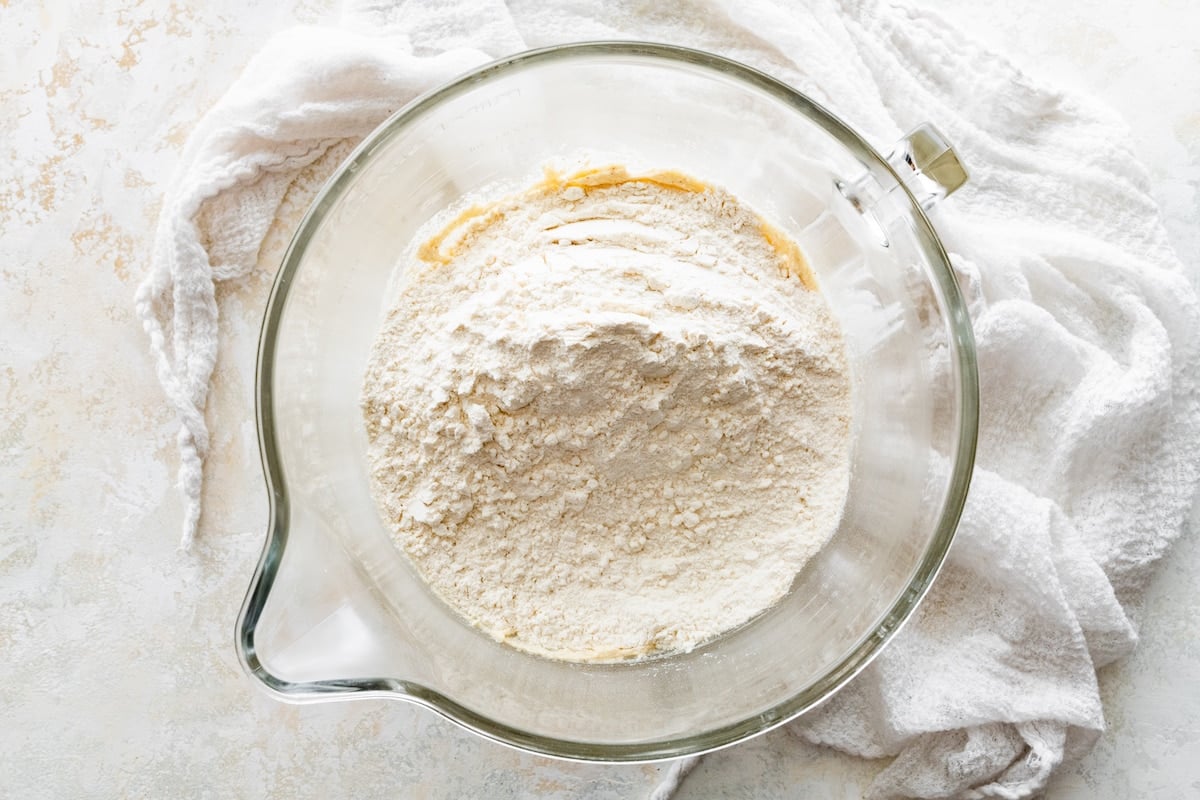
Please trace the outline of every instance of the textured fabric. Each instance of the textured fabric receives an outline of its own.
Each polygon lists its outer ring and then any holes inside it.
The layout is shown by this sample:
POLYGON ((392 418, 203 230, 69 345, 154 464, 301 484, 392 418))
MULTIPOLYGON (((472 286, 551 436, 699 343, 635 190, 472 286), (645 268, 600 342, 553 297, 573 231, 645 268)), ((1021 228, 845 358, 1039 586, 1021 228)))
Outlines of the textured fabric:
POLYGON ((182 545, 188 547, 198 527, 203 463, 209 439, 203 412, 217 351, 216 281, 239 279, 253 269, 260 248, 286 190, 298 172, 345 138, 359 139, 420 92, 488 59, 479 50, 453 49, 431 57, 414 57, 404 36, 366 36, 339 30, 296 28, 271 39, 189 137, 172 191, 165 197, 156 233, 151 271, 136 291, 136 310, 150 339, 160 381, 179 416, 180 481, 185 497, 182 545))
MULTIPOLYGON (((706 48, 760 67, 815 97, 884 148, 919 121, 932 120, 949 136, 972 170, 971 183, 938 209, 935 218, 968 300, 978 342, 982 403, 977 468, 958 536, 942 573, 919 611, 872 666, 821 708, 791 725, 796 734, 857 756, 894 758, 871 787, 873 798, 1025 798, 1040 792, 1056 766, 1087 751, 1105 725, 1094 671, 1131 651, 1137 638, 1126 611, 1138 599, 1151 568, 1176 536, 1195 493, 1200 423, 1196 383, 1200 361, 1193 335, 1200 327, 1197 299, 1170 247, 1120 122, 1101 107, 1037 84, 933 15, 907 6, 870 0, 814 0, 801 7, 774 0, 718 0, 664 4, 476 0, 432 3, 350 0, 340 29, 299 28, 274 38, 193 134, 173 192, 164 202, 153 268, 136 298, 168 397, 180 413, 186 543, 196 529, 207 433, 202 412, 216 350, 215 280, 235 279, 253 268, 260 242, 294 173, 340 140, 360 138, 416 93, 484 60, 525 47, 596 38, 641 38, 706 48)), ((668 767, 654 797, 670 797, 695 760, 668 767)))

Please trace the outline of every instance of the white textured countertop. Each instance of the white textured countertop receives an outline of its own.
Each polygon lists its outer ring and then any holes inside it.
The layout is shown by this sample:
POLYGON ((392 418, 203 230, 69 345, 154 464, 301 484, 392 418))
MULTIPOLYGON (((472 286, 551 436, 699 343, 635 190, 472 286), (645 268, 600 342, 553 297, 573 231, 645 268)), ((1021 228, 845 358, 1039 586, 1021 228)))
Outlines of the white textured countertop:
MULTIPOLYGON (((294 708, 269 699, 238 668, 233 645, 233 623, 262 544, 267 512, 253 423, 253 367, 260 314, 288 234, 281 225, 264 249, 259 273, 237 288, 221 291, 223 340, 209 415, 215 435, 206 494, 206 533, 191 555, 176 552, 181 506, 173 485, 175 424, 156 382, 130 298, 145 267, 160 197, 191 127, 270 33, 297 22, 334 19, 336 0, 210 0, 202 4, 120 1, 105 4, 0 0, 0 502, 0 794, 13 797, 552 797, 621 798, 641 795, 654 783, 657 768, 571 765, 523 755, 473 737, 421 708, 374 700, 294 708)), ((1195 276, 1200 272, 1200 4, 1184 0, 1080 0, 1068 11, 1034 0, 926 0, 1037 76, 1097 94, 1126 115, 1147 163, 1174 242, 1195 276)), ((1200 536, 1188 535, 1170 553, 1139 614, 1143 642, 1133 657, 1101 673, 1109 729, 1091 756, 1057 777, 1050 798, 1175 798, 1200 796, 1200 614, 1200 536)), ((853 761, 776 732, 712 756, 688 779, 679 797, 857 798, 880 765, 853 761)), ((298 215, 306 198, 296 196, 289 211, 298 215)))

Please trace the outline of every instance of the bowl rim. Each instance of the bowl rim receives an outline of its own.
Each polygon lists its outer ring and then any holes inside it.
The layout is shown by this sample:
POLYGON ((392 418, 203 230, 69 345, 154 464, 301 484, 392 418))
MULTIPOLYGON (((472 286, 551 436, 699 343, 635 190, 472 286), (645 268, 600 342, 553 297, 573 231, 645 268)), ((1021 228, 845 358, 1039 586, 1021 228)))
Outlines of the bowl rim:
POLYGON ((698 754, 726 747, 784 724, 826 701, 877 657, 919 605, 940 570, 954 536, 970 484, 977 440, 979 396, 976 354, 969 316, 947 255, 921 205, 886 159, 854 130, 815 101, 785 83, 745 64, 706 51, 655 42, 615 40, 570 43, 524 51, 492 61, 417 97, 384 121, 357 146, 320 190, 297 227, 274 280, 261 325, 256 368, 256 416, 261 462, 268 491, 269 513, 266 540, 236 623, 236 648, 243 670, 276 697, 294 703, 377 697, 401 699, 422 705, 483 737, 539 755, 590 762, 647 762, 698 754), (728 725, 683 736, 629 744, 593 743, 542 736, 491 720, 426 687, 395 677, 336 679, 291 682, 272 673, 258 656, 255 634, 288 543, 289 501, 278 450, 272 410, 272 388, 276 339, 286 298, 309 242, 331 208, 340 199, 357 172, 388 141, 425 112, 495 76, 554 61, 612 55, 699 67, 763 92, 816 122, 878 176, 889 177, 903 188, 917 241, 930 267, 932 281, 944 309, 954 373, 961 401, 956 412, 957 442, 951 460, 950 479, 937 528, 909 584, 874 627, 837 664, 813 684, 767 710, 728 725))

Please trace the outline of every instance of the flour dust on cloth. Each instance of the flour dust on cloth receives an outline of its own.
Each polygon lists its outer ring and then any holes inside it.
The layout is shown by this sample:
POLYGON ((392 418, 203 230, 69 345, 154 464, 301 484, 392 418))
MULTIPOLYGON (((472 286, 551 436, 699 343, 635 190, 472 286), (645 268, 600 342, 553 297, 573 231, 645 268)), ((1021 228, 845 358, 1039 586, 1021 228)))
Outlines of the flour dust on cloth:
MULTIPOLYGON (((216 351, 215 281, 239 279, 251 269, 283 194, 298 172, 336 143, 359 139, 414 95, 493 56, 574 39, 631 38, 667 41, 715 51, 766 70, 825 104, 883 147, 919 121, 932 120, 950 136, 973 172, 971 182, 938 210, 936 221, 967 297, 977 337, 982 397, 980 440, 972 490, 947 565, 914 618, 871 666, 828 703, 789 726, 798 736, 865 758, 893 757, 871 787, 871 798, 1028 797, 1041 791, 1056 766, 1087 751, 1105 725, 1094 671, 1131 651, 1137 638, 1125 609, 1138 600, 1151 568, 1179 532, 1197 487, 1196 445, 1200 443, 1196 295, 1171 249, 1121 123, 1102 107, 1036 84, 931 13, 877 0, 814 0, 801 7, 772 0, 717 0, 685 3, 399 2, 352 0, 339 28, 297 28, 274 37, 193 133, 161 215, 153 265, 136 298, 165 391, 179 413, 186 544, 198 526, 202 462, 209 442, 203 411, 216 351)), ((666 767, 653 797, 668 798, 697 761, 685 758, 666 767)))

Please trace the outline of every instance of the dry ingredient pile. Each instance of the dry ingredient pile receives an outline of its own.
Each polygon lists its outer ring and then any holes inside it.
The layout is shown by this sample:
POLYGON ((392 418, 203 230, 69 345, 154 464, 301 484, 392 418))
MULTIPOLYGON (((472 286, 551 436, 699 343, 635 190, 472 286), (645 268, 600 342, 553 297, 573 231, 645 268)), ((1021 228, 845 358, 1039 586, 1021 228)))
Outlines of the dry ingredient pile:
POLYGON ((563 660, 604 661, 687 650, 747 621, 782 599, 800 568, 824 545, 838 524, 848 487, 850 389, 842 335, 796 246, 728 193, 675 172, 630 174, 620 166, 561 176, 554 173, 524 192, 465 210, 438 230, 423 230, 404 264, 398 290, 374 345, 363 392, 373 490, 397 542, 435 593, 471 623, 514 647, 563 660))

